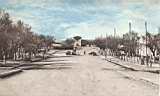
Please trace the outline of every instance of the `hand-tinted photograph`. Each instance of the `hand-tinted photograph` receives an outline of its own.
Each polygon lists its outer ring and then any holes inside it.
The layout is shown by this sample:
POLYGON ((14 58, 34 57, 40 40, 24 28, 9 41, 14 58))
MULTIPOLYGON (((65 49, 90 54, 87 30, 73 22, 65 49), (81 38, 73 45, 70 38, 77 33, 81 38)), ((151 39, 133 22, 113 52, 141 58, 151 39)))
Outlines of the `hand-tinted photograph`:
POLYGON ((160 0, 0 0, 0 96, 160 96, 160 76, 159 74, 160 70, 160 0))

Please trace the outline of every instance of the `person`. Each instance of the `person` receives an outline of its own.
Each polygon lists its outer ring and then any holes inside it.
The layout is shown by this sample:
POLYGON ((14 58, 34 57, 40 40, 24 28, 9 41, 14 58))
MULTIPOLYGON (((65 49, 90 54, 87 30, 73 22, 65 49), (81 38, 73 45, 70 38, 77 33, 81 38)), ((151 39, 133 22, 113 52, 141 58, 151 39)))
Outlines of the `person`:
POLYGON ((146 64, 148 68, 149 66, 149 64, 150 56, 147 55, 146 58, 146 64))
POLYGON ((84 56, 86 53, 86 51, 84 51, 84 56))
POLYGON ((107 58, 107 52, 108 51, 104 50, 105 54, 104 52, 105 58, 106 60, 107 58))
POLYGON ((151 68, 154 61, 153 57, 151 55, 150 62, 150 66, 151 68))
POLYGON ((141 65, 144 65, 144 56, 142 56, 141 59, 141 65))

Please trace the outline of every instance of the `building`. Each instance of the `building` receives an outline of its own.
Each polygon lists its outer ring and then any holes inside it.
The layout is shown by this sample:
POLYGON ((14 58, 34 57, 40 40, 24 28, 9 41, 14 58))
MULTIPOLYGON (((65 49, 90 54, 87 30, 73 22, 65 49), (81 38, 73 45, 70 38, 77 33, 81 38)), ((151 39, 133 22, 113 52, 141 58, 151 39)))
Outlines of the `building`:
POLYGON ((55 42, 54 44, 53 42, 51 47, 54 49, 63 47, 62 46, 62 44, 60 43, 55 42))
POLYGON ((153 54, 149 47, 146 46, 146 39, 145 39, 141 37, 138 43, 137 52, 138 55, 141 56, 148 56, 146 55, 150 56, 153 56, 153 54))
POLYGON ((74 44, 73 49, 76 49, 74 50, 81 48, 81 44, 82 38, 80 36, 76 36, 72 38, 74 38, 74 44))

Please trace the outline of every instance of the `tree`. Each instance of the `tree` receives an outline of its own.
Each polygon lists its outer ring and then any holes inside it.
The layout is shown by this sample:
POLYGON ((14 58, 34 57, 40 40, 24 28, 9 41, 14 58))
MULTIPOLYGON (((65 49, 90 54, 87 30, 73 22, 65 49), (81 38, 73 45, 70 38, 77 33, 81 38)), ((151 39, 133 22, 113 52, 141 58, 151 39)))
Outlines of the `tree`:
POLYGON ((152 35, 152 34, 148 32, 146 36, 147 36, 147 46, 149 47, 152 52, 153 56, 155 57, 156 53, 155 55, 156 51, 160 50, 159 49, 159 44, 160 38, 159 34, 155 35, 152 35))
POLYGON ((94 44, 103 49, 107 48, 106 47, 113 50, 117 49, 119 43, 120 44, 121 43, 121 39, 122 38, 118 37, 109 36, 105 38, 97 38, 94 40, 94 44))
POLYGON ((158 53, 160 56, 160 34, 159 32, 156 36, 157 46, 158 53))
POLYGON ((9 49, 10 39, 9 33, 12 27, 12 20, 10 18, 9 14, 4 11, 0 11, 0 37, 1 35, 0 39, 1 43, 0 41, 0 51, 1 55, 0 53, 0 59, 4 59, 2 60, 6 61, 7 54, 9 49))
POLYGON ((125 46, 125 50, 128 54, 129 53, 130 56, 136 55, 136 49, 138 45, 138 40, 141 38, 137 35, 139 34, 133 31, 128 33, 127 33, 123 35, 123 45, 125 46))
POLYGON ((102 49, 105 49, 106 47, 106 38, 97 38, 93 41, 96 46, 102 49))
POLYGON ((63 43, 63 47, 66 49, 73 49, 74 41, 72 38, 70 38, 66 39, 63 43))
POLYGON ((84 46, 92 44, 92 41, 90 40, 82 40, 81 42, 81 46, 84 46))
POLYGON ((33 32, 32 31, 32 27, 27 24, 26 24, 20 20, 16 23, 12 23, 12 19, 11 19, 9 14, 3 10, 0 10, 0 44, 0 60, 4 59, 4 60, 8 59, 12 59, 16 60, 18 56, 19 59, 23 59, 27 56, 25 55, 28 54, 30 60, 33 53, 34 54, 36 55, 38 47, 39 48, 41 48, 45 46, 47 48, 49 48, 54 41, 54 37, 52 36, 43 36, 36 34, 33 32))

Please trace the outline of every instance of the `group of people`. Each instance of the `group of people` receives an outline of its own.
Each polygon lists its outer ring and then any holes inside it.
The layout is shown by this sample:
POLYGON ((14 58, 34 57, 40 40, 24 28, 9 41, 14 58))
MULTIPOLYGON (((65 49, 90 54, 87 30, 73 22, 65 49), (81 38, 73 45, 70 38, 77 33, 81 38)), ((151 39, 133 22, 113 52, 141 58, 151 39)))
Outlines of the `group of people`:
MULTIPOLYGON (((137 61, 141 60, 140 61, 141 65, 146 65, 148 67, 152 67, 153 64, 155 60, 156 59, 152 56, 146 55, 148 56, 142 56, 138 59, 137 57, 137 61)), ((104 56, 107 57, 107 55, 111 55, 111 53, 111 52, 106 51, 108 50, 100 50, 99 53, 104 56), (106 54, 109 53, 110 53, 110 54, 106 54)), ((125 60, 129 59, 126 57, 130 57, 127 55, 119 55, 120 59, 124 60, 127 59, 125 60)))
POLYGON ((141 65, 145 65, 145 60, 146 62, 147 67, 152 67, 153 61, 154 63, 154 58, 151 56, 147 56, 149 55, 145 56, 142 56, 141 59, 141 65))

